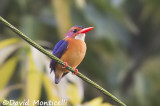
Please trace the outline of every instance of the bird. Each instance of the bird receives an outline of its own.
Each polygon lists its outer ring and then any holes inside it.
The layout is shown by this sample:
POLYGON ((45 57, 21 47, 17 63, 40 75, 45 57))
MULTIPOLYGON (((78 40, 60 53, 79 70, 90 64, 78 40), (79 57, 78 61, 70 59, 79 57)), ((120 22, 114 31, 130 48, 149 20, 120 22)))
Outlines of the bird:
POLYGON ((72 26, 65 35, 65 37, 64 39, 59 41, 55 46, 52 53, 54 55, 60 59, 66 64, 63 66, 57 63, 57 61, 53 59, 50 62, 50 69, 51 69, 50 73, 54 72, 55 74, 55 84, 58 84, 64 76, 68 74, 69 72, 70 71, 65 68, 69 65, 73 68, 75 69, 75 74, 74 72, 75 76, 78 72, 77 66, 81 63, 85 56, 87 47, 86 46, 85 39, 86 33, 93 29, 95 27, 89 27, 85 28, 81 26, 72 26))

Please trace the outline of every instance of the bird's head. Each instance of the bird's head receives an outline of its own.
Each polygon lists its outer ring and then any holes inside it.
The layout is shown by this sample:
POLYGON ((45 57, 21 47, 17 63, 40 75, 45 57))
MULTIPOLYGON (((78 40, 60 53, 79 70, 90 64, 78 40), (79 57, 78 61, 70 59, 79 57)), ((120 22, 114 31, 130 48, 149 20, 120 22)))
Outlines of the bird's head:
POLYGON ((85 37, 85 33, 86 33, 93 29, 95 27, 90 27, 86 28, 79 26, 74 26, 70 28, 68 32, 67 32, 65 37, 77 39, 84 41, 85 37))

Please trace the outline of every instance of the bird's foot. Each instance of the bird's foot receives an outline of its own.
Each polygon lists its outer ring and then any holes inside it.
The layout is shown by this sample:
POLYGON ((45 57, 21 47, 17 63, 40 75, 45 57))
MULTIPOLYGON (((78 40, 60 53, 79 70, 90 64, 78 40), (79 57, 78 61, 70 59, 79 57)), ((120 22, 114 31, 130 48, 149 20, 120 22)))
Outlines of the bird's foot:
POLYGON ((65 65, 61 68, 65 69, 68 65, 68 62, 66 62, 64 60, 65 65))
POLYGON ((78 73, 78 69, 75 69, 75 73, 71 73, 74 75, 77 75, 78 73))
MULTIPOLYGON (((64 60, 65 65, 61 68, 65 69, 68 65, 68 62, 66 62, 64 60)), ((77 75, 78 73, 78 69, 75 69, 75 73, 71 73, 74 75, 77 75)))

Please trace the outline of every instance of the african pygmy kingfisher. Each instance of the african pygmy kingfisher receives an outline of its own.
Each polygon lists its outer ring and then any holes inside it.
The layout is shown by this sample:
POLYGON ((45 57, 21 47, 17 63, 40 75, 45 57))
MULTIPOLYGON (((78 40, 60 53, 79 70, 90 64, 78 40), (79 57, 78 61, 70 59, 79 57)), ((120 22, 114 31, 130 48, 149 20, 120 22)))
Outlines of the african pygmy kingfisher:
POLYGON ((86 52, 85 34, 91 30, 93 29, 93 27, 83 28, 85 27, 78 26, 74 26, 69 29, 69 30, 66 34, 64 39, 59 41, 55 46, 52 54, 59 58, 63 61, 65 62, 65 66, 62 66, 56 62, 56 61, 52 59, 50 63, 51 72, 54 71, 55 75, 55 83, 58 84, 62 78, 63 77, 69 72, 66 68, 67 66, 68 65, 69 65, 74 68, 76 72, 74 73, 76 74, 78 73, 78 69, 76 69, 79 64, 80 64, 84 57, 86 52))

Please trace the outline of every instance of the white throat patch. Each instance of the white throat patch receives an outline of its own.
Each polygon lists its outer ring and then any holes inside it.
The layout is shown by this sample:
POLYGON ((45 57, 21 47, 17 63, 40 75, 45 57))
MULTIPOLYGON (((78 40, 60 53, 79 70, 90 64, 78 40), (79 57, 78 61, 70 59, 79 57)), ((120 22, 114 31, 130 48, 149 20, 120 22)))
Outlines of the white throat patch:
POLYGON ((84 41, 86 35, 84 34, 86 33, 81 33, 83 34, 77 34, 79 35, 75 36, 75 39, 78 39, 84 41))

